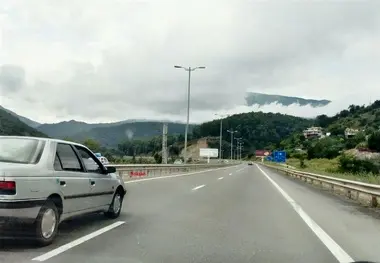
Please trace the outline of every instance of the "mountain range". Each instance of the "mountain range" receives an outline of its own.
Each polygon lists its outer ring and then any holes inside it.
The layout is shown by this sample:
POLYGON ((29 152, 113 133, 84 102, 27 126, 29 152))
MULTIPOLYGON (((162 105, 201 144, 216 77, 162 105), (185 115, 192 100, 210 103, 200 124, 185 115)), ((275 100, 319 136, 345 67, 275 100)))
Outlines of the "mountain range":
POLYGON ((27 125, 25 122, 21 121, 21 119, 17 118, 12 114, 2 108, 0 108, 0 135, 9 135, 28 136, 32 136, 45 137, 47 136, 43 133, 27 125))
MULTIPOLYGON (((95 139, 105 146, 114 147, 120 142, 128 139, 150 137, 162 134, 162 125, 163 121, 137 120, 127 120, 109 123, 89 123, 73 120, 56 123, 44 124, 39 123, 0 106, 0 112, 2 117, 2 121, 0 126, 2 134, 41 136, 47 136, 55 138, 68 139, 82 141, 88 138, 95 139), (13 126, 10 130, 9 126, 13 126)), ((301 106, 311 105, 313 107, 322 107, 327 105, 331 102, 327 100, 317 100, 266 94, 261 93, 247 92, 246 102, 248 106, 253 105, 259 105, 261 106, 273 103, 277 103, 286 106, 293 104, 298 104, 301 106)), ((168 122, 168 135, 183 134, 185 130, 185 124, 166 121, 164 122, 168 122)), ((197 125, 190 125, 190 131, 197 125)))

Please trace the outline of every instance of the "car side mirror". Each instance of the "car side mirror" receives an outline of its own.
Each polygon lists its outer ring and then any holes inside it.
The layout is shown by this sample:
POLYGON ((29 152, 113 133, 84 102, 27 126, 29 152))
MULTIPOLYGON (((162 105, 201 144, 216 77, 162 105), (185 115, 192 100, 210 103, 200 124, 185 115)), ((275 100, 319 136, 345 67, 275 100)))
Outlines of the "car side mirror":
POLYGON ((116 168, 111 166, 107 166, 106 168, 106 172, 107 174, 111 173, 115 173, 116 172, 116 168))

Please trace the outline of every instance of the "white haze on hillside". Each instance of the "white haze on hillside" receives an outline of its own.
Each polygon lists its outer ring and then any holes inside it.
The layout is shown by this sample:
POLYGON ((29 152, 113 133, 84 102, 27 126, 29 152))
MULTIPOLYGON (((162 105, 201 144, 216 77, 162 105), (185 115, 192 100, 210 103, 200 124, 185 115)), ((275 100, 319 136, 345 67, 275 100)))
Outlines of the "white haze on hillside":
MULTIPOLYGON (((355 100, 351 95, 344 95, 339 99, 333 101, 327 105, 322 107, 302 106, 298 104, 292 104, 288 106, 280 105, 282 104, 273 103, 261 106, 257 105, 248 106, 242 105, 238 105, 232 108, 217 112, 213 111, 204 111, 190 110, 190 123, 200 123, 220 118, 219 116, 225 117, 229 115, 252 112, 279 113, 301 117, 308 118, 314 118, 319 115, 325 114, 328 116, 332 116, 341 111, 348 108, 352 101, 356 100, 355 105, 369 105, 370 101, 376 100, 376 98, 368 98, 365 94, 362 96, 355 96, 355 100)), ((173 115, 167 115, 163 118, 173 120, 180 122, 186 122, 186 114, 181 117, 173 115)))

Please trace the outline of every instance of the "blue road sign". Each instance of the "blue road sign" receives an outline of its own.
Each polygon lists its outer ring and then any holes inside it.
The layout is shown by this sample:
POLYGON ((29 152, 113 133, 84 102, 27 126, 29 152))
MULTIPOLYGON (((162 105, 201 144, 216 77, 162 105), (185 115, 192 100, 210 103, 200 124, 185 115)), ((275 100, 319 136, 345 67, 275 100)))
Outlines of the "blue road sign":
POLYGON ((276 162, 285 163, 286 161, 286 152, 284 151, 275 151, 274 154, 274 161, 276 162))

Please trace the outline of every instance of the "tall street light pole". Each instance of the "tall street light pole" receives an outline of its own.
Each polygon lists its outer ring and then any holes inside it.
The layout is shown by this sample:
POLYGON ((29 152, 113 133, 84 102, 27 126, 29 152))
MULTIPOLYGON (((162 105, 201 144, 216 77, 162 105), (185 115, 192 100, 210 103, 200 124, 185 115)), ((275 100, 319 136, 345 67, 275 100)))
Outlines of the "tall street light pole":
POLYGON ((239 147, 240 141, 242 138, 241 137, 239 138, 235 138, 236 142, 237 140, 236 154, 236 160, 238 160, 239 151, 239 147))
POLYGON ((199 69, 205 69, 205 67, 201 66, 202 67, 197 67, 193 68, 189 67, 184 67, 176 65, 175 64, 174 68, 181 68, 188 72, 188 79, 187 98, 187 119, 185 131, 185 135, 184 152, 184 164, 188 163, 187 162, 187 145, 188 129, 189 123, 190 105, 190 86, 191 76, 191 72, 196 70, 199 69))
POLYGON ((221 163, 222 159, 222 143, 223 127, 222 129, 223 125, 223 119, 224 117, 228 117, 230 115, 225 115, 215 114, 215 116, 217 116, 221 118, 220 121, 220 128, 219 149, 219 160, 221 163))
POLYGON ((227 130, 227 133, 228 131, 231 135, 231 155, 230 157, 232 163, 233 160, 233 134, 238 131, 234 130, 227 130))
POLYGON ((240 142, 240 161, 242 161, 242 150, 244 143, 245 142, 240 142))

